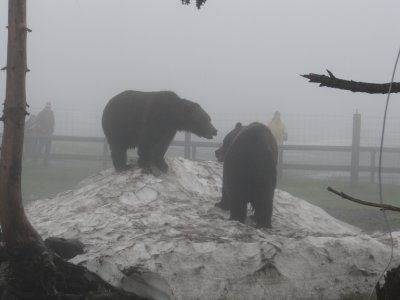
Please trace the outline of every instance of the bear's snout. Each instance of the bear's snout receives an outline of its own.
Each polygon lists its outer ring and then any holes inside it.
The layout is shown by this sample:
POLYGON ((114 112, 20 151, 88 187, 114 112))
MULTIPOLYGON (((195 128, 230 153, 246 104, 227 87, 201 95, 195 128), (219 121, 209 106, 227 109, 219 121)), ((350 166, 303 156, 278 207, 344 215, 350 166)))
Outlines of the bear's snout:
POLYGON ((206 139, 211 139, 215 136, 216 136, 218 132, 216 128, 211 124, 210 123, 207 127, 206 131, 203 135, 203 137, 208 138, 206 139))

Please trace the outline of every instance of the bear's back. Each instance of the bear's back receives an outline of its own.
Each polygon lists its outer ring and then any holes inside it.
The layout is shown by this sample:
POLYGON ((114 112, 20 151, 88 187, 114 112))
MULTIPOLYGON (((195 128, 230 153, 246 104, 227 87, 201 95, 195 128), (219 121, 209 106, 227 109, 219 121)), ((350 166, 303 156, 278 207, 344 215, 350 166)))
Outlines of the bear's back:
POLYGON ((276 165, 278 153, 278 147, 275 138, 267 126, 258 122, 254 122, 242 128, 233 141, 227 152, 227 160, 232 160, 236 161, 235 164, 242 164, 247 165, 250 167, 257 166, 262 161, 266 160, 276 165))
POLYGON ((112 116, 131 115, 136 112, 141 113, 147 109, 153 106, 154 102, 166 101, 173 98, 179 98, 175 93, 167 91, 151 92, 146 92, 130 90, 127 90, 111 98, 104 109, 103 116, 109 114, 112 116))
POLYGON ((132 134, 132 130, 137 129, 143 124, 148 114, 153 110, 159 110, 163 106, 167 106, 173 99, 177 99, 178 97, 175 93, 167 91, 151 92, 146 92, 130 90, 126 90, 110 99, 103 111, 102 122, 103 131, 107 137, 114 135, 118 132, 118 134, 132 134))

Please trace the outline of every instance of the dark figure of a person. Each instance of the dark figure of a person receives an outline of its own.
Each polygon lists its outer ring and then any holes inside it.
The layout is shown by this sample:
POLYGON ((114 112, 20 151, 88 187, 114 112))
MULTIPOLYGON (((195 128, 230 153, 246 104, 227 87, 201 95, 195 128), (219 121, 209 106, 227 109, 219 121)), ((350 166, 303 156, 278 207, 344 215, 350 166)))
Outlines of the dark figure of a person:
POLYGON ((37 136, 39 132, 39 129, 37 121, 37 117, 35 115, 31 115, 28 119, 25 124, 25 145, 24 154, 25 158, 33 158, 36 156, 38 147, 38 141, 37 136))
POLYGON ((44 164, 48 164, 48 158, 51 148, 51 138, 54 131, 54 123, 55 125, 54 113, 52 110, 50 102, 47 102, 45 108, 39 113, 37 117, 38 131, 40 135, 38 145, 38 153, 42 153, 44 147, 44 161, 43 159, 44 164))

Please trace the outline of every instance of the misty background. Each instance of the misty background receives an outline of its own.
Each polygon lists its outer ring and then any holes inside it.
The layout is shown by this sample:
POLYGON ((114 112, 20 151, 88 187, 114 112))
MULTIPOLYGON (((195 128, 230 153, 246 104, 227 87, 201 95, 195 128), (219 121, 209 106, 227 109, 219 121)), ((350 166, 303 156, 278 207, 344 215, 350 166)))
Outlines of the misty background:
MULTIPOLYGON (((362 145, 378 146, 386 95, 371 95, 319 87, 299 75, 309 73, 326 74, 326 68, 339 78, 378 83, 389 82, 400 42, 398 35, 400 28, 400 1, 340 0, 335 1, 321 0, 288 1, 284 0, 210 0, 199 11, 194 4, 184 7, 179 0, 34 0, 27 3, 27 21, 32 33, 28 34, 28 68, 32 71, 27 74, 27 98, 30 113, 37 114, 49 100, 52 104, 56 119, 55 135, 103 136, 101 125, 102 110, 109 99, 124 90, 130 89, 145 91, 172 90, 182 97, 199 103, 210 115, 219 132, 216 140, 221 140, 237 121, 247 123, 252 121, 269 122, 274 112, 279 109, 288 128, 289 136, 288 143, 304 143, 346 145, 351 144, 352 116, 356 111, 362 114, 362 145)), ((399 95, 393 94, 389 108, 386 138, 386 145, 400 146, 399 95)), ((0 0, 0 67, 6 66, 8 0, 0 0)), ((6 72, 0 72, 0 92, 5 98, 6 72)))

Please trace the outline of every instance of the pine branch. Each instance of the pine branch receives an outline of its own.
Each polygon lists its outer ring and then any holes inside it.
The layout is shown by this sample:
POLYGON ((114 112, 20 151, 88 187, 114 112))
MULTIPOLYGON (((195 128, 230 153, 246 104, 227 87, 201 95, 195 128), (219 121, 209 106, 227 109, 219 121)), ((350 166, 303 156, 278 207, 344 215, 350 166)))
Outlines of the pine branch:
POLYGON ((330 187, 326 188, 331 192, 343 198, 363 205, 381 208, 381 209, 386 210, 396 211, 400 212, 400 207, 392 206, 393 205, 382 204, 369 202, 352 197, 342 192, 339 192, 334 189, 330 187))
MULTIPOLYGON (((379 84, 373 83, 357 82, 352 80, 348 80, 340 79, 336 77, 328 70, 327 71, 330 76, 311 73, 307 75, 300 75, 310 80, 308 82, 319 83, 321 88, 322 86, 340 89, 347 90, 354 92, 360 92, 372 94, 387 94, 389 90, 390 83, 379 84)), ((400 83, 395 81, 392 85, 391 93, 396 93, 400 92, 400 83)))
MULTIPOLYGON (((203 4, 204 5, 207 0, 196 0, 196 6, 199 10, 203 4)), ((192 0, 181 0, 182 4, 187 5, 189 5, 191 1, 192 0)))

